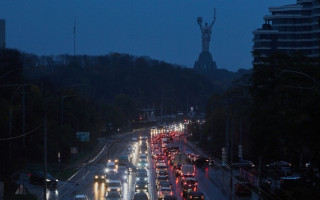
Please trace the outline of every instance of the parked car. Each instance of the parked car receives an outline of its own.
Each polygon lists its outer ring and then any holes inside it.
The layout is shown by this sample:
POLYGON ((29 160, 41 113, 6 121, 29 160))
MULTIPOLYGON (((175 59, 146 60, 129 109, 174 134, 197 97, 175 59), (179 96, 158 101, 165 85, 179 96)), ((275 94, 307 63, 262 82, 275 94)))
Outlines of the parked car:
MULTIPOLYGON (((29 178, 29 182, 32 184, 39 185, 43 185, 44 181, 44 173, 42 172, 33 172, 28 174, 29 178)), ((48 173, 47 172, 46 179, 47 187, 50 188, 56 188, 56 187, 58 183, 58 179, 55 178, 48 173)))
POLYGON ((235 163, 234 162, 231 166, 234 168, 247 168, 251 169, 249 168, 254 168, 255 166, 253 162, 248 160, 243 160, 243 161, 235 163))
POLYGON ((266 165, 267 168, 271 168, 286 167, 291 167, 292 165, 291 163, 284 161, 277 161, 266 165))

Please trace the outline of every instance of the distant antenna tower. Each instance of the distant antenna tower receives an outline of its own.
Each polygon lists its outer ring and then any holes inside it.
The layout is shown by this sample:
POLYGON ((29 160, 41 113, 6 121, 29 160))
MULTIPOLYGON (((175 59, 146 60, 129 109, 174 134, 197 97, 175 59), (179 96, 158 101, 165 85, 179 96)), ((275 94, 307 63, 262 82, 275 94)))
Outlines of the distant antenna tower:
POLYGON ((74 39, 74 55, 75 57, 76 45, 76 20, 74 20, 74 27, 73 31, 74 39))

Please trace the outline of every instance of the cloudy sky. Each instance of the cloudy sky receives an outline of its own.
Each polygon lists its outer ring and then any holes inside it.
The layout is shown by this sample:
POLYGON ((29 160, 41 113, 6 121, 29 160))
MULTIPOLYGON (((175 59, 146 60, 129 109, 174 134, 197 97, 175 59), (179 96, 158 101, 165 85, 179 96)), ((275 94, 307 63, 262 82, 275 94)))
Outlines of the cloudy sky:
POLYGON ((18 49, 25 52, 41 55, 73 54, 73 24, 76 19, 76 54, 99 55, 115 52, 126 53, 138 56, 146 56, 192 68, 201 50, 201 33, 196 20, 198 16, 203 17, 203 22, 211 22, 213 15, 213 9, 216 8, 216 15, 217 19, 212 31, 212 37, 210 45, 210 50, 218 67, 234 71, 240 68, 251 68, 252 35, 252 31, 262 26, 264 14, 269 14, 268 7, 297 3, 296 0, 26 0, 0 0, 0 18, 6 19, 6 39, 7 47, 18 49))

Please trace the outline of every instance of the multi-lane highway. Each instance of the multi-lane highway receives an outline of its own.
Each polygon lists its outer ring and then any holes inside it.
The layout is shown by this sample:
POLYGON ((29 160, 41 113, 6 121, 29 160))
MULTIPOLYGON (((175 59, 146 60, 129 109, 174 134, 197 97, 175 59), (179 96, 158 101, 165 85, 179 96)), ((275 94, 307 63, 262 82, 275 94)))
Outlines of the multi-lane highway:
MULTIPOLYGON (((107 196, 113 190, 110 181, 121 181, 121 188, 115 189, 114 194, 119 193, 122 200, 133 200, 136 193, 145 193, 148 199, 155 200, 166 194, 173 196, 180 200, 187 199, 197 199, 196 196, 192 196, 190 191, 199 191, 199 199, 218 200, 230 199, 229 196, 231 193, 233 199, 254 199, 254 196, 240 197, 234 195, 234 188, 230 189, 229 185, 230 175, 223 169, 217 163, 211 166, 206 163, 200 166, 192 163, 194 169, 192 177, 177 176, 175 169, 170 163, 170 157, 174 161, 174 157, 178 152, 187 158, 201 154, 201 151, 188 143, 187 139, 182 130, 164 133, 150 134, 150 129, 145 129, 133 133, 121 135, 106 140, 104 146, 100 152, 92 157, 88 162, 82 164, 77 172, 66 182, 60 181, 56 190, 52 190, 47 192, 48 199, 74 200, 76 195, 84 195, 90 200, 108 200, 107 196), (115 163, 117 169, 112 176, 106 169, 108 160, 115 163), (163 183, 156 185, 161 182, 159 176, 168 176, 167 180, 162 180, 162 182, 168 182, 171 186, 163 183), (126 169, 120 175, 120 165, 128 170, 128 174, 124 177, 126 169), (189 179, 188 186, 181 184, 181 179, 189 179), (145 176, 146 182, 140 181, 145 176), (173 146, 176 150, 169 150, 173 146), (160 192, 159 185, 163 186, 160 192), (146 175, 142 175, 145 169, 146 175), (165 167, 161 169, 160 165, 165 167), (100 177, 100 180, 94 178, 100 177), (113 175, 118 174, 118 176, 113 175)), ((192 165, 186 160, 180 164, 187 165, 192 165)), ((39 199, 42 198, 39 192, 39 199)))

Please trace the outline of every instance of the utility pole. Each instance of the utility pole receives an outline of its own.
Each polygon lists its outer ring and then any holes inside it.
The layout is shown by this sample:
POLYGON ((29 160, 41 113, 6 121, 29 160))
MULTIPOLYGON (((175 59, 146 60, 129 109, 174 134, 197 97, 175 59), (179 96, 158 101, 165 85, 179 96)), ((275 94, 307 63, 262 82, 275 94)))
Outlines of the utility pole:
POLYGON ((243 150, 242 145, 242 120, 240 120, 240 131, 239 129, 240 133, 240 138, 239 136, 240 140, 239 143, 240 143, 238 147, 239 148, 238 151, 239 151, 238 154, 239 158, 239 162, 242 162, 243 161, 243 157, 242 148, 243 150))
POLYGON ((47 180, 46 182, 47 178, 47 118, 45 113, 44 126, 44 146, 43 144, 44 148, 44 156, 43 154, 44 158, 44 188, 43 193, 44 191, 43 198, 44 200, 48 199, 46 198, 47 184, 47 180))
POLYGON ((74 20, 74 27, 73 31, 74 39, 74 56, 75 58, 76 50, 76 20, 74 20))
POLYGON ((233 157, 233 145, 234 129, 234 118, 232 114, 231 119, 231 134, 230 151, 230 183, 229 187, 230 187, 229 199, 232 200, 233 198, 233 189, 232 191, 233 187, 233 174, 232 169, 231 165, 232 167, 233 157))
POLYGON ((23 111, 22 116, 22 127, 23 143, 23 147, 25 147, 25 135, 24 137, 25 133, 25 93, 26 95, 25 89, 25 85, 23 85, 22 100, 22 105, 23 103, 22 107, 23 111))

